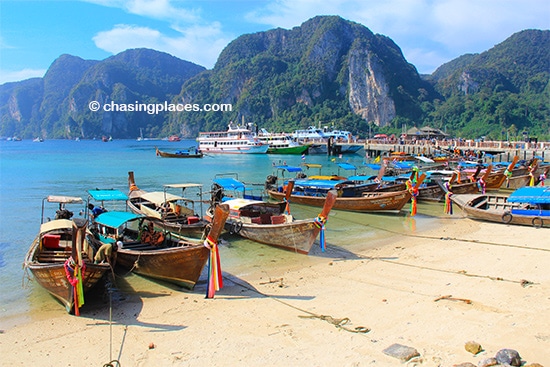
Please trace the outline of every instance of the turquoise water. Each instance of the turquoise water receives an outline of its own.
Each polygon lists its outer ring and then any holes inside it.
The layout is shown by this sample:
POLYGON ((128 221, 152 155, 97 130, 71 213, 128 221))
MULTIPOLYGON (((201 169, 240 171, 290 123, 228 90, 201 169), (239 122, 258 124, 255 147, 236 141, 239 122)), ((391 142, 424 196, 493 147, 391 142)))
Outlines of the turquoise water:
MULTIPOLYGON (((49 195, 64 195, 79 196, 86 200, 87 190, 96 188, 105 189, 112 188, 127 191, 127 171, 134 171, 137 185, 147 191, 162 190, 162 184, 191 182, 204 184, 204 192, 209 191, 214 175, 222 173, 237 173, 240 181, 263 184, 267 175, 273 174, 273 164, 299 165, 303 161, 300 156, 278 155, 213 155, 198 159, 173 159, 156 157, 154 147, 171 152, 194 145, 194 141, 169 142, 165 141, 145 141, 123 140, 108 142, 84 140, 80 141, 52 140, 36 143, 29 140, 20 142, 0 141, 0 318, 28 314, 35 308, 47 308, 64 310, 44 291, 28 280, 22 268, 24 257, 39 228, 40 222, 42 199, 49 195)), ((321 257, 340 257, 387 235, 387 231, 408 232, 422 229, 435 223, 442 214, 442 204, 420 204, 417 217, 412 221, 406 214, 390 215, 332 212, 328 220, 326 235, 328 249, 326 253, 315 250, 307 257, 313 259, 321 257)), ((235 237, 227 236, 221 250, 223 271, 237 276, 246 272, 252 267, 262 266, 268 270, 272 262, 286 262, 298 264, 304 260, 302 256, 235 237)), ((322 174, 350 175, 354 172, 338 172, 338 168, 331 158, 324 155, 306 156, 306 162, 323 164, 322 174)), ((299 219, 318 215, 319 208, 292 206, 292 214, 299 219)), ((363 155, 355 154, 335 159, 361 166, 363 155)), ((155 283, 140 284, 143 280, 136 277, 130 280, 140 286, 158 287, 155 283)), ((76 217, 79 208, 70 207, 76 217)), ((51 207, 50 216, 54 216, 56 207, 51 207)), ((317 169, 310 174, 319 174, 317 169)))

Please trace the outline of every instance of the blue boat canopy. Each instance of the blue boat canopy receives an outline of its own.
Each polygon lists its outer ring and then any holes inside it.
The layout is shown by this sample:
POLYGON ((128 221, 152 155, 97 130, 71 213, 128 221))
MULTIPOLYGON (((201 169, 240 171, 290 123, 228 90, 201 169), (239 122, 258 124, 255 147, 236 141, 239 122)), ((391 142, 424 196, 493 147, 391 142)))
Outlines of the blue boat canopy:
POLYGON ((284 165, 282 166, 276 166, 277 169, 285 170, 289 172, 301 172, 302 170, 302 168, 301 167, 293 166, 288 166, 284 165))
POLYGON ((346 170, 356 170, 357 168, 357 167, 349 163, 344 162, 336 164, 341 168, 342 168, 346 170))
POLYGON ((99 215, 99 216, 95 218, 95 222, 102 225, 113 228, 117 228, 129 221, 137 219, 144 216, 136 214, 129 212, 113 211, 109 211, 99 215))
POLYGON ((89 194, 94 200, 99 201, 124 201, 128 200, 128 196, 126 194, 119 190, 111 189, 107 189, 109 190, 89 190, 88 192, 89 194))
POLYGON ((364 167, 365 166, 372 169, 376 171, 380 170, 381 166, 381 165, 378 164, 364 163, 364 167))
POLYGON ((225 177, 223 178, 215 178, 213 181, 224 189, 228 189, 244 191, 245 187, 245 185, 241 182, 233 178, 229 178, 225 177))
POLYGON ((508 199, 508 202, 513 202, 535 204, 550 204, 550 187, 522 187, 511 194, 508 199))
POLYGON ((333 180, 322 180, 310 179, 307 179, 303 180, 295 180, 295 187, 299 187, 315 189, 330 189, 334 188, 335 185, 345 181, 333 180))

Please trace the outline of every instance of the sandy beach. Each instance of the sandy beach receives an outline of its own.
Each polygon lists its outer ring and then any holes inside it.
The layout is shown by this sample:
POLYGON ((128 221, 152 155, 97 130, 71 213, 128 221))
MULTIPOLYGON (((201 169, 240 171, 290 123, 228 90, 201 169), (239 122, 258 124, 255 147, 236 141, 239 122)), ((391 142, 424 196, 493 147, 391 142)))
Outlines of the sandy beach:
POLYGON ((321 256, 294 255, 304 259, 289 266, 279 263, 269 267, 251 267, 237 275, 224 267, 224 288, 212 299, 205 299, 205 283, 204 276, 193 292, 182 292, 168 287, 156 294, 138 292, 113 296, 111 317, 109 303, 97 307, 78 318, 48 309, 23 322, 15 320, 1 327, 0 342, 1 366, 102 366, 116 359, 122 366, 449 366, 469 362, 475 365, 506 347, 517 350, 527 365, 533 363, 550 366, 550 271, 550 232, 545 229, 476 222, 456 214, 437 229, 405 235, 392 233, 374 243, 331 247, 321 256), (419 356, 405 362, 383 352, 395 343, 417 349, 419 356), (478 342, 484 350, 475 355, 464 349, 467 341, 478 342))

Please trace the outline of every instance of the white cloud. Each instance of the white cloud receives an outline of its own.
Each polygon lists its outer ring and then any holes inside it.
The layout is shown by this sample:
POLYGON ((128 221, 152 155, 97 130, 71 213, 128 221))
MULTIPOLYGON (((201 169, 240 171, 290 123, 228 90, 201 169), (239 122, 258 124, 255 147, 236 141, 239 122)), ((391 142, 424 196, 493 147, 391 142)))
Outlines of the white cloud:
POLYGON ((156 19, 176 21, 180 22, 184 21, 188 22, 193 21, 198 21, 199 18, 196 10, 189 10, 173 6, 171 0, 85 0, 85 1, 103 6, 119 8, 124 10, 129 13, 156 19))
POLYGON ((25 80, 30 78, 39 77, 43 77, 47 70, 45 69, 23 69, 18 71, 6 70, 0 70, 0 85, 8 82, 12 82, 25 80))
POLYGON ((221 32, 219 23, 215 23, 208 26, 192 26, 187 28, 177 29, 178 35, 171 37, 151 28, 128 25, 116 25, 112 30, 100 32, 93 37, 96 46, 108 52, 115 54, 131 48, 148 48, 166 52, 184 60, 190 61, 208 68, 212 68, 220 53, 230 40, 224 36, 221 32))

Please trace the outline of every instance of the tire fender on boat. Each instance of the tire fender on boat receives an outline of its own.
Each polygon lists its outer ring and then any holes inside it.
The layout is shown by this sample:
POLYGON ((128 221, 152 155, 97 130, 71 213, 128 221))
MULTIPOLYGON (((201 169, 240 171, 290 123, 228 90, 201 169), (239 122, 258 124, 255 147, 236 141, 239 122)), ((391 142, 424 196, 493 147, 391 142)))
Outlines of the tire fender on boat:
POLYGON ((539 217, 534 217, 532 220, 532 224, 535 228, 539 228, 543 227, 543 219, 539 217))
POLYGON ((513 218, 512 214, 509 212, 505 212, 502 216, 501 218, 503 222, 503 223, 507 224, 511 222, 513 218))
POLYGON ((231 223, 230 231, 228 231, 232 234, 238 234, 241 230, 243 226, 243 223, 239 221, 238 221, 231 223))

